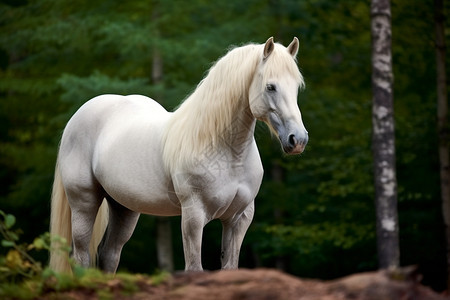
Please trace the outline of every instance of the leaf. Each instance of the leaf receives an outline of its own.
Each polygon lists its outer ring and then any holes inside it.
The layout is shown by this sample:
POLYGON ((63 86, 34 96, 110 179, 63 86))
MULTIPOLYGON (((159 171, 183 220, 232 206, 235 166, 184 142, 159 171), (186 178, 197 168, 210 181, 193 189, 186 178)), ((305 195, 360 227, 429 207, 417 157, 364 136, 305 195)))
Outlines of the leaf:
POLYGON ((23 262, 22 258, 20 254, 17 250, 11 250, 7 253, 6 260, 6 265, 11 268, 23 268, 24 265, 23 262))
POLYGON ((20 238, 19 237, 15 232, 11 232, 11 231, 7 233, 7 236, 9 240, 16 241, 20 238))
POLYGON ((5 247, 12 247, 16 244, 12 241, 6 240, 2 240, 1 243, 2 246, 5 247))
POLYGON ((5 217, 5 225, 7 229, 9 229, 15 224, 16 220, 15 216, 10 214, 7 214, 5 217))
POLYGON ((39 250, 42 249, 46 248, 46 244, 44 240, 41 238, 35 238, 35 239, 32 244, 34 248, 39 250))

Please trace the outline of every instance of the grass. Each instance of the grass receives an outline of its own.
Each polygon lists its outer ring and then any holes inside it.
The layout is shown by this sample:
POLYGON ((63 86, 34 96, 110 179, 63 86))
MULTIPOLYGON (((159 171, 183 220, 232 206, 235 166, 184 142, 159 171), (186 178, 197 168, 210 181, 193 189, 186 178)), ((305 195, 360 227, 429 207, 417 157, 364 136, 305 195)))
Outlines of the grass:
POLYGON ((59 295, 63 294, 70 291, 77 291, 91 295, 95 295, 100 299, 112 299, 116 293, 125 296, 130 296, 140 291, 140 287, 144 285, 151 285, 156 286, 163 283, 170 278, 170 273, 160 273, 150 276, 139 274, 117 273, 119 274, 106 274, 96 269, 86 269, 78 275, 58 274, 46 269, 41 276, 18 283, 5 282, 0 284, 0 299, 33 299, 39 297, 43 297, 51 299, 60 299, 59 295))
POLYGON ((83 291, 88 295, 96 294, 99 299, 111 299, 118 293, 125 296, 139 292, 141 286, 156 286, 167 280, 171 276, 167 273, 159 273, 152 276, 122 273, 116 274, 106 274, 96 269, 85 269, 79 266, 71 259, 68 259, 72 267, 73 274, 57 273, 48 268, 44 268, 41 263, 35 260, 29 252, 33 250, 39 250, 48 251, 52 250, 70 253, 70 248, 64 239, 45 233, 34 240, 32 244, 20 243, 19 238, 21 231, 13 228, 16 222, 15 217, 0 210, 0 244, 6 254, 0 256, 0 299, 33 299, 38 298, 57 299, 66 298, 58 295, 68 291, 83 291), (52 244, 60 245, 56 250, 52 248, 52 244))

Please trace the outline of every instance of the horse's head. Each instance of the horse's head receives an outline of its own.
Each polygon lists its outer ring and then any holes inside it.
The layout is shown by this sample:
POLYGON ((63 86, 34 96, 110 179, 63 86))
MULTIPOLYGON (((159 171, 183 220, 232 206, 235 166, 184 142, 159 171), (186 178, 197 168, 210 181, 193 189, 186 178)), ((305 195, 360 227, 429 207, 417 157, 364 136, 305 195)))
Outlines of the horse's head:
POLYGON ((303 124, 300 111, 297 102, 298 88, 304 85, 303 78, 296 64, 296 57, 300 43, 296 37, 287 48, 274 42, 272 37, 267 40, 261 53, 261 59, 259 65, 252 82, 249 92, 250 108, 253 115, 257 119, 265 122, 278 137, 285 153, 290 154, 298 154, 302 153, 308 141, 308 133, 303 124))

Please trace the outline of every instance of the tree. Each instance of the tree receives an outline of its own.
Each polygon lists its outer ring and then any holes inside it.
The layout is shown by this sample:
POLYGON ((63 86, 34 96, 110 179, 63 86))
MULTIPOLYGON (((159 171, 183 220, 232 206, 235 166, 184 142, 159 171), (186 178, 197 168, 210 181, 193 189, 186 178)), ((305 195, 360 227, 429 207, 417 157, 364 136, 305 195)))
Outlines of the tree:
POLYGON ((445 56, 446 52, 445 41, 445 20, 443 0, 435 0, 434 4, 435 14, 435 27, 436 35, 435 39, 436 55, 437 85, 437 121, 439 145, 440 179, 442 205, 447 251, 447 289, 450 289, 450 173, 449 150, 448 106, 445 56))
POLYGON ((399 267, 399 241, 398 236, 399 230, 397 210, 397 189, 395 157, 395 142, 393 100, 393 79, 391 45, 391 13, 389 0, 372 0, 371 5, 372 60, 372 90, 373 94, 372 111, 372 146, 374 166, 374 177, 377 229, 377 243, 379 267, 384 268, 399 267))

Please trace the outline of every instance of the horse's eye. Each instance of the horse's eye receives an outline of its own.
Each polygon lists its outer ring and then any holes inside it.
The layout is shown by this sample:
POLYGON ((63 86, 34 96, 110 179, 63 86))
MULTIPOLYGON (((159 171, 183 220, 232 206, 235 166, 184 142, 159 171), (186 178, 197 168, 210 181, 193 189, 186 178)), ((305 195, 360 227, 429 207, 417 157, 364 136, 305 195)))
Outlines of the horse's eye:
POLYGON ((270 92, 275 92, 276 90, 276 86, 272 84, 267 84, 266 86, 266 90, 270 92))

